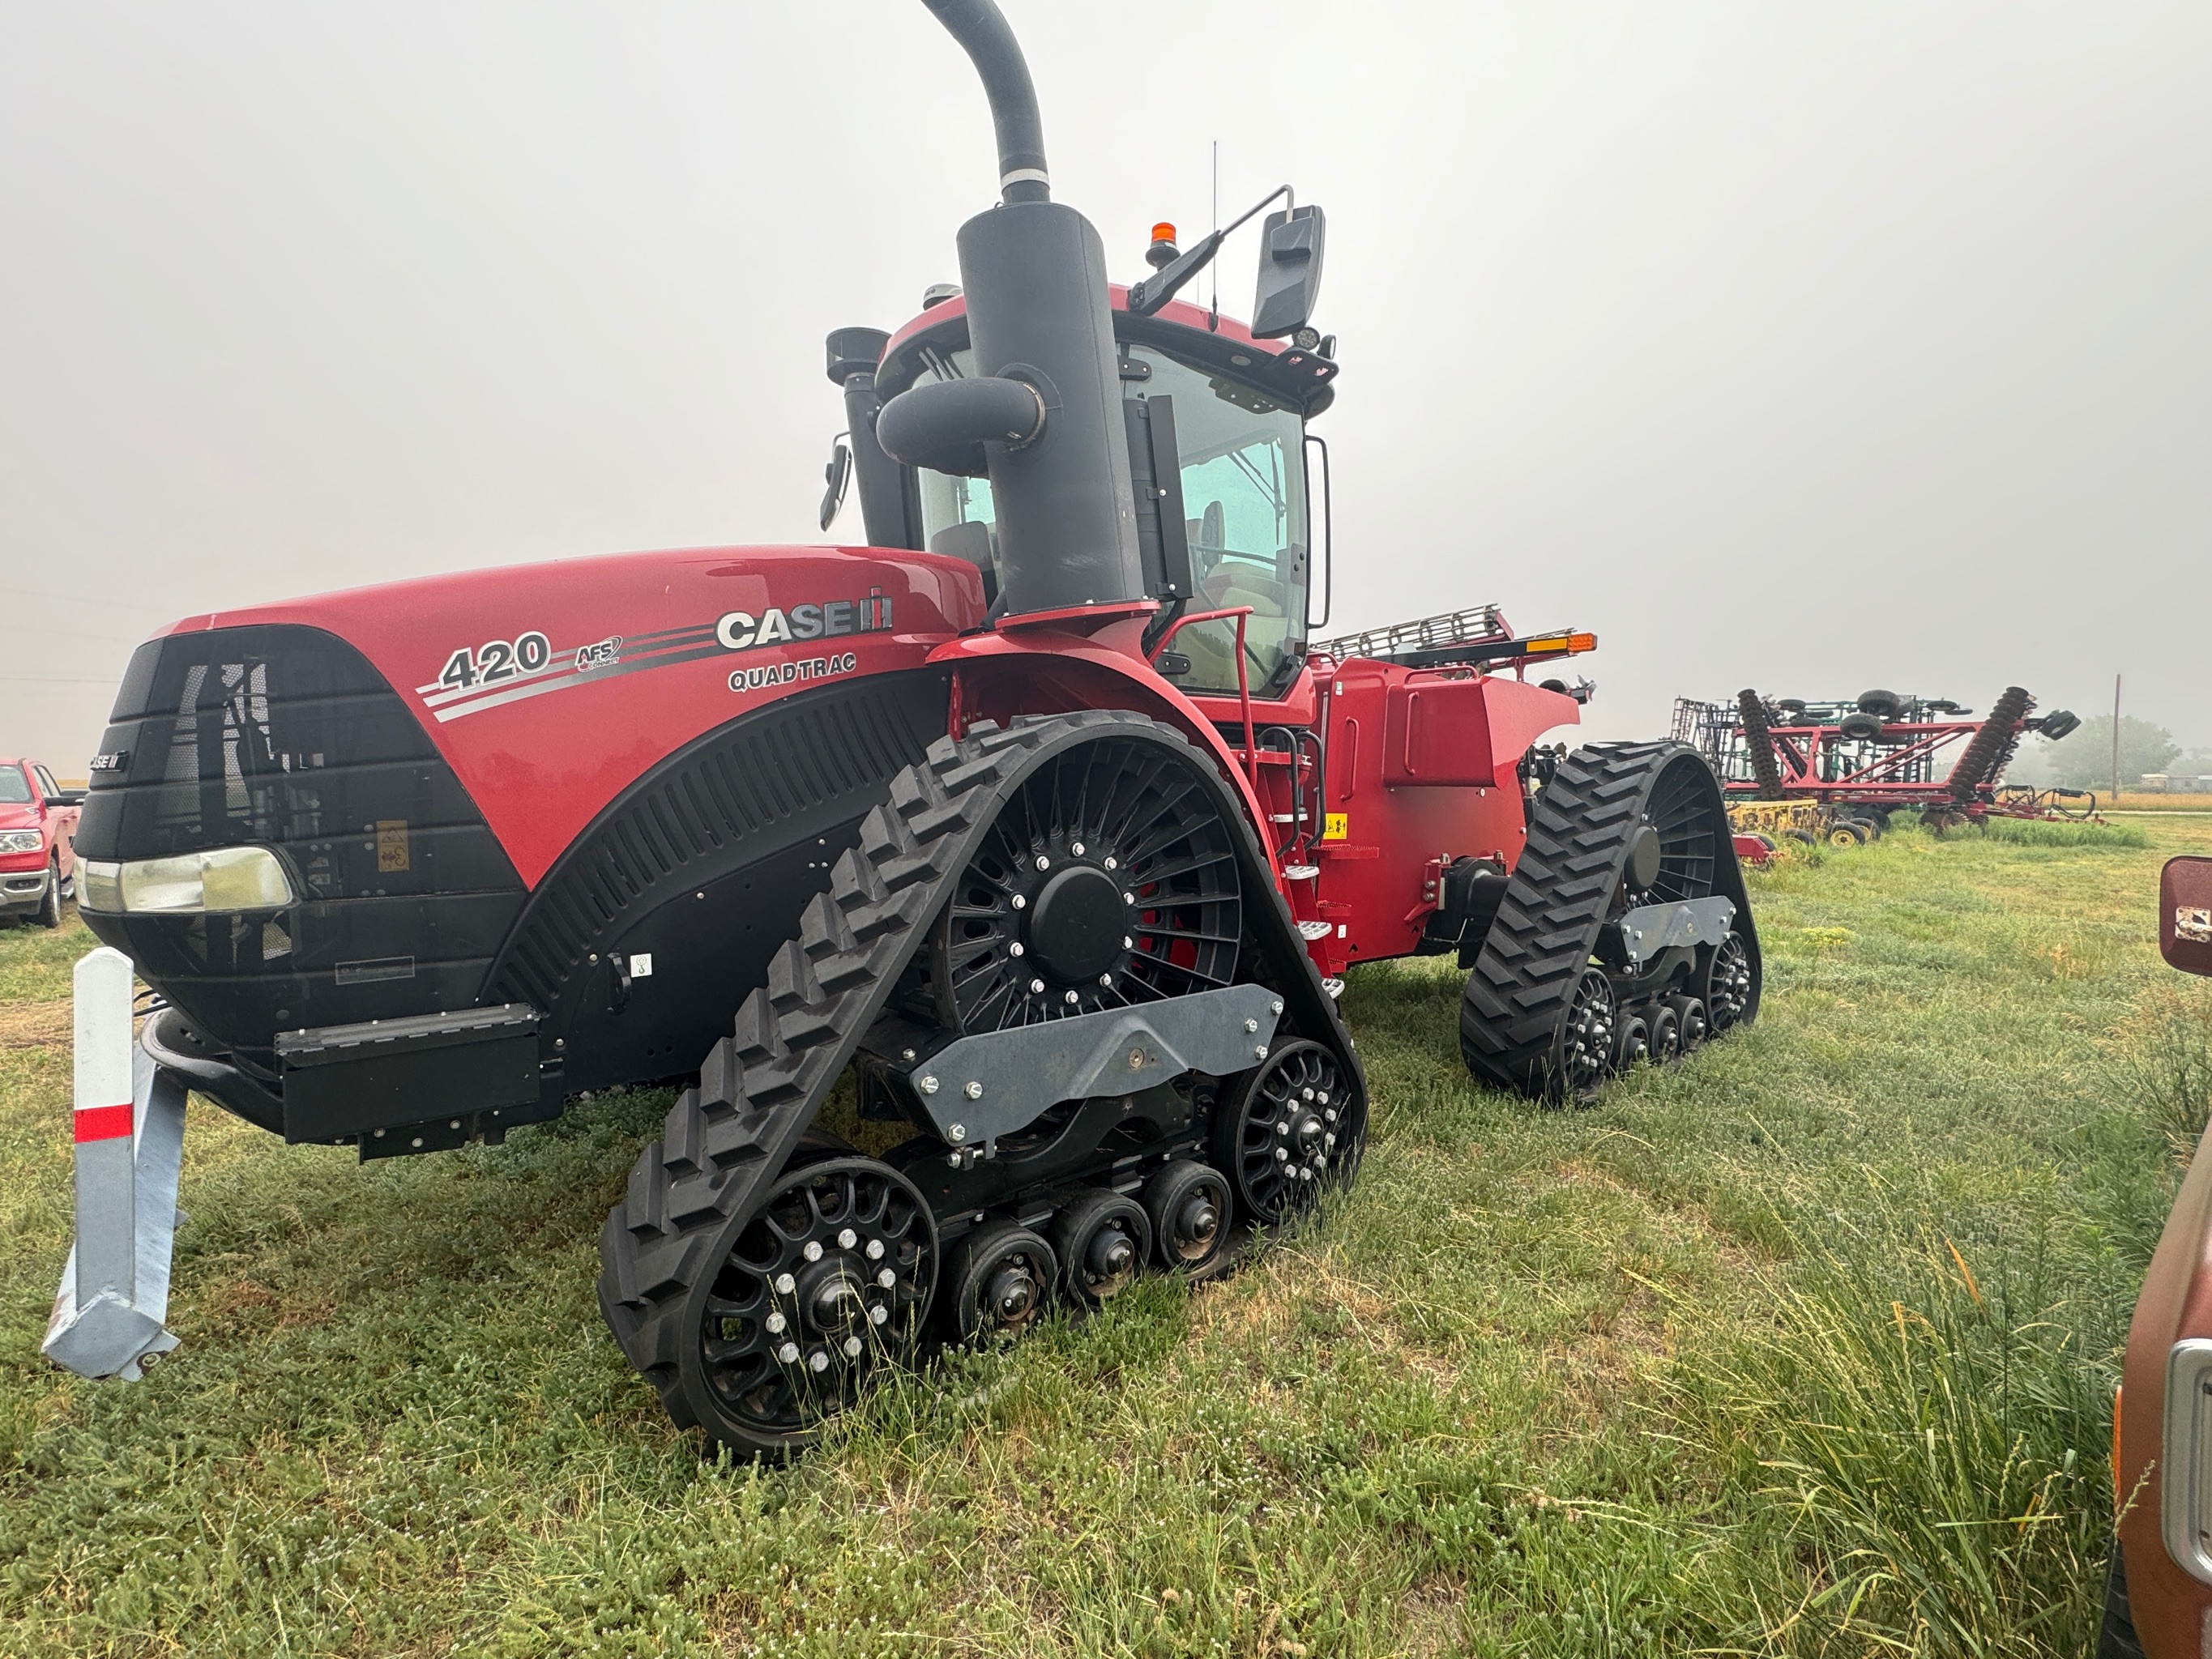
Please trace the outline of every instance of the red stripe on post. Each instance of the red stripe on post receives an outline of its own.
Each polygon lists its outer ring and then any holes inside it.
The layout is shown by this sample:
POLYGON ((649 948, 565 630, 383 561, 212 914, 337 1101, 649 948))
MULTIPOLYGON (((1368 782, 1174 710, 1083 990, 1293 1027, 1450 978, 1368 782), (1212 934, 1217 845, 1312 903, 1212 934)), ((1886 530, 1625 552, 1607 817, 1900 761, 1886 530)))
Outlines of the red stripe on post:
POLYGON ((109 1139, 131 1135, 134 1126, 134 1105, 128 1102, 114 1105, 76 1109, 74 1113, 74 1139, 78 1144, 109 1139))

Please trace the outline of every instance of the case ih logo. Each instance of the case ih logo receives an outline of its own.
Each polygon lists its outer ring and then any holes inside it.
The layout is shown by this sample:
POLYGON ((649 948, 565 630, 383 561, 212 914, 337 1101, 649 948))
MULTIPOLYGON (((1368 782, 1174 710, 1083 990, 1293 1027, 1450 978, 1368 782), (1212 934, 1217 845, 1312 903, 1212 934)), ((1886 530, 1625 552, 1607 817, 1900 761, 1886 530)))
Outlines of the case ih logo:
POLYGON ((725 650, 739 651, 780 644, 810 641, 890 629, 892 623, 892 599, 879 589, 872 589, 866 599, 801 604, 787 608, 771 606, 757 616, 739 610, 725 613, 715 624, 715 638, 725 650))

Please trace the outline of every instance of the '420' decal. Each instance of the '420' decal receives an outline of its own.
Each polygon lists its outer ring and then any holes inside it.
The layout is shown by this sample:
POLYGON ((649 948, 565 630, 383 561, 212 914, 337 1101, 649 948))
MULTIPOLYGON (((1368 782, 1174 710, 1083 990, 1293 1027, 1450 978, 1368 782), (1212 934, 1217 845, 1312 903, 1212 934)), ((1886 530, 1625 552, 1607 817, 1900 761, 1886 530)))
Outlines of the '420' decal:
POLYGON ((493 640, 472 650, 465 647, 455 651, 448 659, 437 683, 445 688, 466 689, 483 684, 495 684, 519 674, 534 673, 545 667, 552 656, 549 640, 544 634, 533 630, 523 634, 512 641, 493 640))

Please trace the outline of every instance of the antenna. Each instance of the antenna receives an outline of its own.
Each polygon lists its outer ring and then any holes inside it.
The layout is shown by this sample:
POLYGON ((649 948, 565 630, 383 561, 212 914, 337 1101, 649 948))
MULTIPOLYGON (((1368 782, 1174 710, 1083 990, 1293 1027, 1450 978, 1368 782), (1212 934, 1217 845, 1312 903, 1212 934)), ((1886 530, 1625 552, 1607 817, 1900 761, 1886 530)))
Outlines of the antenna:
MULTIPOLYGON (((1218 234, 1220 228, 1218 198, 1219 171, 1218 165, 1219 143, 1217 137, 1212 143, 1211 179, 1212 187, 1212 228, 1218 234)), ((1210 275, 1210 301, 1208 327, 1210 331, 1218 331, 1218 271, 1217 267, 1210 275)))

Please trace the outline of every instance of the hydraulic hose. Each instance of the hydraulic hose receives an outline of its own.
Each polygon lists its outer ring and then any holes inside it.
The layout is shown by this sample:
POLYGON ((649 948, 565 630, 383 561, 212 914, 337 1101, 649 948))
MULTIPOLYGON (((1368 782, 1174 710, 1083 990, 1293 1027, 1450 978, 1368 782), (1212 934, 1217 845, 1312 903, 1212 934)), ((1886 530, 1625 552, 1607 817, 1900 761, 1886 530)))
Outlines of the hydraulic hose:
POLYGON ((1048 176, 1036 92, 1024 55, 1010 27, 994 0, 922 0, 969 56, 983 83, 992 111, 999 157, 1002 200, 1008 204, 1049 201, 1048 176))

